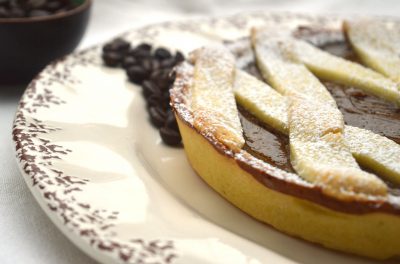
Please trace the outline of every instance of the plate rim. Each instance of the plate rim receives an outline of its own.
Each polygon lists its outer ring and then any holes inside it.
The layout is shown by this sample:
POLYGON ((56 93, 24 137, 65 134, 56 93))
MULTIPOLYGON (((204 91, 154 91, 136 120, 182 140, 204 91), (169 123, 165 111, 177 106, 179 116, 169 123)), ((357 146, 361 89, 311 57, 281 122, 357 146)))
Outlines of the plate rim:
MULTIPOLYGON (((116 261, 121 262, 134 263, 138 260, 125 252, 125 245, 115 247, 112 245, 105 245, 97 244, 96 248, 85 240, 73 230, 69 229, 57 213, 57 209, 53 210, 49 204, 46 204, 45 194, 41 191, 40 182, 34 182, 38 180, 31 175, 36 172, 30 166, 35 165, 36 160, 31 161, 29 151, 25 151, 26 147, 37 146, 36 142, 27 144, 25 136, 30 140, 40 140, 35 133, 54 131, 57 127, 48 127, 39 120, 32 120, 33 124, 21 118, 26 110, 33 111, 34 115, 34 109, 28 109, 29 105, 26 101, 38 100, 35 96, 36 83, 44 79, 44 74, 55 69, 67 61, 79 57, 91 52, 96 53, 102 46, 105 42, 101 42, 82 50, 78 50, 52 62, 43 69, 29 84, 21 97, 18 105, 13 123, 12 134, 12 139, 14 146, 14 154, 16 158, 20 172, 31 192, 42 209, 51 220, 66 237, 81 250, 97 261, 111 263, 116 261), (35 126, 36 132, 28 132, 23 130, 32 125, 35 126)), ((123 38, 130 34, 143 34, 154 29, 185 26, 197 23, 205 23, 210 25, 221 22, 237 23, 248 23, 248 16, 259 16, 263 19, 268 20, 279 20, 284 19, 288 20, 304 18, 313 22, 320 21, 334 21, 339 20, 342 16, 334 15, 314 14, 287 12, 250 11, 222 17, 215 17, 215 16, 175 21, 170 21, 148 25, 130 30, 117 35, 112 38, 123 38)), ((159 254, 163 263, 172 263, 179 257, 176 252, 174 247, 173 240, 160 241, 156 240, 147 242, 144 238, 143 241, 132 242, 137 244, 135 249, 141 249, 145 251, 149 248, 159 254), (164 247, 166 250, 159 250, 164 247)), ((44 150, 46 155, 67 155, 69 150, 57 148, 63 146, 53 146, 44 150)), ((64 104, 62 98, 50 98, 51 99, 38 107, 50 107, 49 104, 64 104)), ((112 212, 108 217, 116 217, 112 212)), ((51 97, 52 94, 50 90, 48 94, 51 97)), ((75 80, 65 80, 68 82, 75 80)), ((47 194, 51 199, 51 194, 47 194)))

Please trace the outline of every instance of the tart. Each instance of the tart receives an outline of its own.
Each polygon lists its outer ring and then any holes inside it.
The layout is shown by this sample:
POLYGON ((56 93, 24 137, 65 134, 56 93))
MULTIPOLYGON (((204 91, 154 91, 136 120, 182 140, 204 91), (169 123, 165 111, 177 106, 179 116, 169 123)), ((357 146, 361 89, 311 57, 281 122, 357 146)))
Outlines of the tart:
POLYGON ((292 31, 253 27, 248 37, 218 46, 204 47, 192 52, 191 57, 176 68, 176 78, 171 92, 171 106, 175 113, 187 157, 192 167, 202 179, 227 200, 251 216, 285 233, 332 249, 378 259, 396 258, 400 256, 400 96, 397 70, 400 66, 395 43, 400 39, 393 31, 398 31, 399 25, 389 22, 360 20, 343 22, 343 30, 313 27, 299 27, 292 31))

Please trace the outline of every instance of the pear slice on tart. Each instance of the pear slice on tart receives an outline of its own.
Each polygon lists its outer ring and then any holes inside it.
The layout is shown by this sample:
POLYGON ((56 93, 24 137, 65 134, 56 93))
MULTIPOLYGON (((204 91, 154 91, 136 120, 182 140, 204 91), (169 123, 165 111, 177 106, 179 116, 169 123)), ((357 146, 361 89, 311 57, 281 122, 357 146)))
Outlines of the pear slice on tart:
MULTIPOLYGON (((334 100, 325 87, 300 64, 300 65, 287 54, 287 48, 280 39, 269 39, 265 42, 265 32, 253 30, 252 35, 253 46, 256 56, 256 60, 260 70, 265 79, 278 91, 285 95, 290 95, 297 94, 307 97, 312 97, 312 99, 326 103, 331 106, 335 107, 334 100)), ((344 141, 350 148, 351 152, 362 165, 373 170, 380 168, 379 171, 382 175, 394 182, 399 182, 400 170, 399 166, 400 158, 399 146, 394 142, 384 137, 375 134, 366 130, 349 127, 344 134, 344 141), (383 145, 389 155, 377 155, 375 149, 382 149, 383 145), (361 144, 362 141, 370 143, 368 144, 361 144), (366 139, 373 134, 370 140, 366 139)), ((332 117, 336 114, 329 114, 329 121, 332 121, 332 117)), ((323 119, 321 112, 318 118, 323 119)), ((313 112, 318 114, 318 108, 313 112)), ((263 114, 258 112, 253 112, 256 114, 263 114)), ((261 104, 257 102, 254 106, 261 104)), ((257 93, 255 89, 252 93, 257 93)), ((278 101, 275 97, 274 102, 278 101)), ((269 88, 265 86, 264 90, 269 88)), ((309 99, 308 102, 313 102, 309 99)))
POLYGON ((297 173, 307 180, 321 186, 323 191, 330 195, 344 199, 351 198, 357 196, 371 195, 384 197, 387 193, 387 185, 374 175, 363 171, 359 167, 345 142, 344 131, 344 125, 340 111, 332 106, 300 97, 290 96, 289 101, 288 113, 289 119, 289 130, 291 161, 297 173))
POLYGON ((398 84, 380 74, 361 65, 330 54, 317 48, 312 45, 305 42, 295 40, 292 47, 293 57, 305 64, 315 75, 322 79, 329 80, 336 82, 354 86, 360 88, 366 92, 394 103, 400 106, 400 92, 398 84))
POLYGON ((237 69, 234 84, 234 92, 237 103, 245 107, 263 122, 268 124, 279 131, 286 134, 288 133, 287 108, 287 100, 277 92, 270 87, 265 83, 257 79, 244 71, 237 69))
POLYGON ((210 133, 225 144, 236 148, 240 148, 244 145, 244 140, 233 91, 233 85, 235 70, 235 61, 234 57, 227 49, 220 47, 209 47, 197 50, 193 59, 195 63, 192 91, 192 107, 194 115, 194 126, 204 133, 210 133))
POLYGON ((400 52, 400 24, 396 22, 381 21, 368 19, 363 19, 359 20, 350 20, 344 21, 343 25, 344 31, 350 43, 362 62, 378 72, 379 72, 396 82, 400 84, 400 60, 399 56, 400 52))
POLYGON ((368 130, 346 125, 345 133, 346 143, 356 160, 366 168, 377 173, 386 179, 396 184, 400 184, 400 145, 385 137, 374 133, 368 130))
MULTIPOLYGON (((348 146, 349 150, 358 163, 366 167, 384 177, 389 181, 400 184, 400 145, 386 137, 374 133, 365 129, 359 128, 353 126, 345 125, 343 133, 345 144, 348 146)), ((287 116, 288 110, 288 99, 284 96, 277 92, 267 84, 262 82, 256 78, 241 70, 237 70, 235 81, 234 90, 237 102, 248 111, 261 121, 271 126, 284 134, 289 135, 289 125, 287 116)))
POLYGON ((264 41, 264 37, 253 31, 253 46, 255 50, 257 62, 263 75, 272 86, 287 96, 289 100, 288 116, 291 157, 292 164, 298 174, 310 181, 322 186, 322 190, 338 197, 345 197, 348 193, 359 192, 367 194, 385 195, 387 191, 384 183, 373 175, 362 171, 358 166, 345 143, 343 132, 344 128, 343 118, 333 98, 328 91, 303 65, 296 62, 286 55, 287 51, 284 43, 280 39, 264 41))
MULTIPOLYGON (((275 50, 280 50, 274 54, 281 54, 292 61, 296 61, 304 65, 314 74, 319 78, 357 87, 369 93, 394 103, 400 106, 400 92, 398 84, 380 74, 357 63, 335 56, 312 45, 302 40, 285 35, 279 34, 276 36, 268 30, 260 29, 252 29, 252 43, 257 54, 262 53, 262 50, 267 48, 272 51, 271 46, 276 46, 275 50)), ((262 69, 262 65, 259 65, 260 69, 262 69)), ((273 83, 273 79, 271 79, 271 84, 273 83)))
POLYGON ((392 193, 391 187, 377 176, 360 168, 357 162, 368 164, 367 168, 381 175, 382 168, 386 167, 389 180, 395 183, 398 160, 400 150, 396 142, 367 130, 346 125, 334 99, 319 80, 309 72, 310 68, 288 51, 284 44, 271 41, 259 53, 255 49, 257 64, 268 84, 261 81, 240 69, 236 69, 230 53, 223 50, 212 52, 213 58, 203 56, 211 49, 203 49, 204 53, 196 52, 191 63, 185 62, 176 69, 176 79, 171 92, 171 105, 176 115, 187 157, 191 165, 200 177, 226 199, 253 217, 274 227, 282 232, 338 250, 379 259, 384 259, 400 255, 400 199, 392 193), (246 150, 247 135, 237 122, 243 108, 233 107, 232 99, 261 122, 290 137, 291 160, 296 172, 285 171, 246 150), (225 125, 229 132, 218 133, 225 125), (267 61, 260 59, 262 54, 269 56, 267 61), (226 105, 220 95, 230 99, 226 105), (383 150, 389 150, 387 155, 378 155, 383 150), (218 123, 206 118, 217 118, 218 123), (198 119, 199 114, 205 118, 198 119))
POLYGON ((265 32, 253 28, 251 38, 256 58, 257 65, 264 79, 268 80, 269 84, 277 91, 285 95, 298 94, 300 93, 304 96, 311 96, 327 103, 335 105, 335 102, 329 92, 324 88, 316 77, 303 65, 292 60, 286 46, 285 38, 270 36, 270 34, 265 34, 265 32))

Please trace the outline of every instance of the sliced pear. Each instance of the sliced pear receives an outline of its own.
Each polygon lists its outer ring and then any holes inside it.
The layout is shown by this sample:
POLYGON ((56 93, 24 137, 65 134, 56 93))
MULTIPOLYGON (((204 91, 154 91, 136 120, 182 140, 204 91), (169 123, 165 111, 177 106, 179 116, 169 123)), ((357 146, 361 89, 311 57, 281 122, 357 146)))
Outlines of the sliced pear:
POLYGON ((234 85, 234 90, 236 101, 254 115, 258 117, 261 121, 286 134, 288 133, 287 109, 286 98, 281 95, 266 84, 249 74, 237 68, 234 85))
POLYGON ((252 34, 252 44, 256 54, 257 63, 265 79, 277 90, 289 99, 289 116, 288 120, 291 155, 291 162, 297 173, 304 178, 321 186, 323 191, 340 198, 345 198, 355 194, 360 195, 387 195, 387 186, 377 177, 360 169, 345 143, 343 134, 344 128, 343 118, 333 98, 323 85, 302 64, 294 62, 285 40, 279 37, 273 38, 267 35, 259 34, 256 29, 252 34))
POLYGON ((319 78, 357 87, 370 94, 374 95, 383 99, 400 105, 400 93, 398 84, 378 73, 361 65, 344 59, 330 54, 304 41, 290 38, 285 42, 287 46, 286 48, 293 58, 294 59, 302 63, 319 78))
POLYGON ((367 130, 350 126, 346 126, 345 133, 345 137, 346 143, 349 147, 353 155, 360 164, 383 176, 394 183, 400 184, 400 146, 393 141, 385 137, 379 135, 367 130))
MULTIPOLYGON (((344 139, 352 154, 359 164, 370 169, 378 174, 395 183, 400 184, 400 145, 393 141, 385 137, 364 129, 350 126, 345 126, 344 131, 344 139)), ((281 95, 268 85, 258 80, 254 77, 240 70, 237 70, 234 89, 237 102, 261 121, 288 135, 287 104, 287 98, 281 95)))
POLYGON ((233 85, 235 70, 235 60, 233 55, 225 47, 208 47, 197 50, 194 54, 193 59, 195 63, 193 83, 191 87, 191 105, 194 116, 194 127, 206 135, 211 134, 226 145, 233 149, 239 149, 243 146, 245 142, 233 91, 233 85))
POLYGON ((298 174, 307 180, 315 183, 321 186, 323 192, 339 198, 345 199, 354 195, 358 195, 362 197, 366 195, 383 196, 387 195, 387 187, 384 182, 374 175, 361 170, 353 157, 344 141, 343 130, 340 125, 342 116, 338 109, 324 103, 295 96, 289 96, 289 132, 291 159, 291 163, 298 174))
POLYGON ((300 95, 306 97, 311 97, 317 100, 323 101, 332 105, 336 105, 336 103, 330 94, 315 76, 302 64, 294 62, 289 56, 289 52, 286 50, 284 41, 286 37, 282 39, 280 36, 275 37, 269 35, 265 32, 253 29, 251 37, 253 48, 255 52, 257 64, 263 76, 273 88, 285 96, 294 95, 300 95))
POLYGON ((400 52, 400 24, 392 22, 387 22, 375 20, 362 19, 355 21, 344 21, 343 26, 344 30, 351 45, 363 63, 393 80, 398 83, 400 83, 400 60, 399 56, 400 52))

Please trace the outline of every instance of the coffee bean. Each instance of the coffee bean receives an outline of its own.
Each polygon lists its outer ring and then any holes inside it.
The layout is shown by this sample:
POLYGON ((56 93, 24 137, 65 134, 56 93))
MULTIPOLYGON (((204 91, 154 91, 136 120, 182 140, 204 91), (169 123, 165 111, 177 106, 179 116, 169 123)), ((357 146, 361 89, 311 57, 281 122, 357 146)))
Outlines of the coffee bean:
POLYGON ((149 110, 150 119, 154 126, 155 125, 156 127, 160 127, 164 125, 166 117, 166 114, 161 108, 157 107, 150 107, 149 110))
POLYGON ((123 55, 117 52, 105 52, 107 53, 103 53, 102 57, 104 62, 107 66, 114 67, 115 67, 119 66, 122 61, 123 55))
POLYGON ((103 52, 107 52, 112 51, 124 52, 128 51, 130 47, 130 43, 120 38, 118 38, 107 44, 103 47, 103 52))
POLYGON ((143 43, 139 45, 135 48, 141 50, 151 51, 152 47, 150 44, 146 43, 143 43))
POLYGON ((181 136, 179 133, 179 132, 173 130, 166 127, 161 127, 159 133, 160 131, 160 135, 164 143, 165 143, 168 145, 175 146, 180 144, 181 140, 181 136))
POLYGON ((151 107, 155 106, 159 106, 161 103, 161 98, 155 94, 150 95, 147 99, 147 105, 148 109, 151 107))
POLYGON ((50 15, 50 12, 46 11, 47 10, 37 9, 33 9, 35 10, 31 10, 29 13, 29 16, 32 17, 41 17, 50 15))
POLYGON ((169 111, 167 115, 167 117, 165 123, 165 127, 167 127, 168 128, 176 131, 179 132, 179 128, 174 114, 172 111, 169 111))
POLYGON ((28 0, 27 3, 31 9, 32 7, 33 9, 42 7, 47 1, 45 0, 28 0))
POLYGON ((169 76, 169 69, 158 69, 160 70, 153 71, 151 75, 150 74, 150 79, 162 90, 168 89, 169 85, 171 82, 169 76))
POLYGON ((146 98, 154 94, 156 94, 160 99, 161 92, 157 86, 153 82, 149 80, 146 80, 142 83, 143 93, 146 98))
POLYGON ((137 60, 133 57, 132 56, 128 56, 124 58, 122 63, 122 67, 126 69, 130 67, 130 66, 137 65, 139 64, 138 60, 137 60))
POLYGON ((166 49, 164 48, 157 48, 155 51, 154 55, 156 59, 162 60, 167 59, 172 57, 171 53, 166 49))
POLYGON ((21 9, 22 8, 27 5, 26 4, 27 1, 13 0, 9 0, 9 5, 10 9, 15 8, 21 9))
POLYGON ((67 8, 72 9, 78 6, 79 6, 79 1, 67 1, 68 5, 67 4, 67 8))
POLYGON ((0 17, 14 18, 27 17, 41 17, 46 16, 57 13, 61 11, 66 11, 75 7, 78 4, 74 4, 69 0, 0 0, 0 6, 5 8, 7 13, 6 15, 1 11, 0 17))
POLYGON ((29 3, 30 0, 10 0, 9 3, 10 8, 14 8, 29 9, 30 4, 29 3))
POLYGON ((62 7, 62 4, 58 1, 50 1, 46 3, 44 8, 49 11, 52 12, 54 12, 58 10, 62 7))
POLYGON ((152 61, 152 70, 154 71, 160 69, 161 65, 161 62, 157 60, 154 59, 150 61, 152 61))
POLYGON ((163 68, 172 68, 175 64, 176 63, 174 58, 168 58, 170 59, 165 59, 160 62, 160 66, 163 68))
POLYGON ((151 72, 153 68, 153 64, 151 59, 149 58, 145 58, 144 60, 143 58, 141 65, 143 68, 144 69, 148 72, 150 73, 151 72))
POLYGON ((26 14, 24 10, 20 8, 14 8, 9 11, 9 17, 14 18, 20 18, 26 16, 26 14))
POLYGON ((111 52, 115 51, 113 47, 114 47, 111 42, 106 44, 105 44, 102 49, 103 53, 107 52, 111 52))
POLYGON ((134 48, 129 51, 129 55, 133 56, 134 57, 139 60, 146 58, 151 57, 151 51, 149 50, 134 48))
POLYGON ((4 18, 8 17, 8 13, 6 9, 4 7, 0 7, 0 18, 4 18))
POLYGON ((130 81, 131 81, 136 84, 140 84, 147 78, 149 74, 146 70, 139 66, 135 65, 130 67, 126 70, 126 71, 130 81))
POLYGON ((155 70, 151 73, 150 78, 152 80, 155 82, 159 79, 162 74, 163 69, 162 71, 162 69, 157 69, 159 70, 155 70))
POLYGON ((118 38, 111 43, 114 45, 114 49, 120 51, 128 51, 130 47, 130 43, 120 38, 118 38))
POLYGON ((181 62, 185 60, 185 58, 183 54, 181 52, 177 51, 175 55, 175 63, 177 63, 181 62))
POLYGON ((107 64, 106 60, 109 59, 108 62, 111 66, 117 66, 121 65, 126 70, 129 80, 134 83, 141 85, 143 94, 146 100, 147 108, 150 118, 152 124, 160 129, 160 135, 165 144, 170 145, 179 145, 181 141, 178 125, 170 106, 170 97, 169 90, 175 78, 176 73, 172 70, 176 64, 184 59, 183 54, 177 51, 173 57, 170 52, 164 48, 157 48, 153 56, 151 52, 152 48, 151 44, 143 43, 133 48, 121 48, 118 39, 110 43, 106 44, 103 48, 103 58, 107 64), (116 57, 121 59, 115 59, 116 57))

